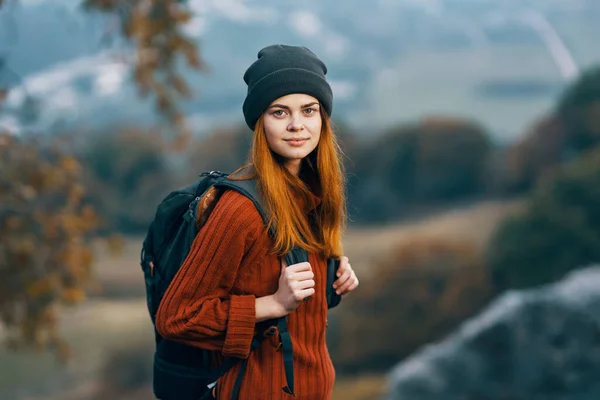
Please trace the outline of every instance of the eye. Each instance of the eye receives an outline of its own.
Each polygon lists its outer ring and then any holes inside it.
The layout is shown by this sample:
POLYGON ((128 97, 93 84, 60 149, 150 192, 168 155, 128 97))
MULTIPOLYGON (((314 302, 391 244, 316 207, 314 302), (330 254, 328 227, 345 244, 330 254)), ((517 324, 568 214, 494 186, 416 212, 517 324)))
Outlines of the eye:
POLYGON ((277 117, 281 117, 284 116, 284 110, 278 109, 280 110, 276 110, 272 112, 272 116, 273 115, 277 117))
POLYGON ((308 109, 304 109, 304 112, 308 115, 313 115, 317 110, 313 108, 306 108, 308 109))

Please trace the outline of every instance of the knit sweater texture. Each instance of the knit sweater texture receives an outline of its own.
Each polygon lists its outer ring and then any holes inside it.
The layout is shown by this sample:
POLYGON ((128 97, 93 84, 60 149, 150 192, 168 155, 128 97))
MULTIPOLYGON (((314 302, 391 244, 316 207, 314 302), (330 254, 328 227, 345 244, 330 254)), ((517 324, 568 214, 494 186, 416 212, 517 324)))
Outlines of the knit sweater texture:
MULTIPOLYGON (((190 253, 166 292, 156 315, 156 330, 165 338, 218 352, 217 364, 225 357, 248 358, 248 364, 241 386, 239 400, 292 400, 292 396, 283 392, 285 377, 282 352, 277 350, 276 335, 264 341, 258 349, 250 353, 251 340, 257 332, 255 298, 274 294, 277 290, 281 269, 281 259, 270 252, 273 242, 259 213, 248 198, 234 191, 226 191, 221 197, 194 241, 190 253)), ((326 294, 326 260, 320 256, 309 253, 309 261, 315 276, 315 294, 287 316, 288 328, 293 341, 295 391, 297 400, 327 400, 331 399, 335 377, 335 371, 326 344, 327 307, 326 294)), ((239 371, 239 363, 218 381, 218 399, 229 400, 239 371)))

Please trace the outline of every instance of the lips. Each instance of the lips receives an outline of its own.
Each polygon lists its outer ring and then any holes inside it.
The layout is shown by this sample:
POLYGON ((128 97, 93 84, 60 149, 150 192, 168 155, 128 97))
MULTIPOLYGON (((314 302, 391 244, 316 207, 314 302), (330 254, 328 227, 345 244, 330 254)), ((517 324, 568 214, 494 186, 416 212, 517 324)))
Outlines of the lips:
POLYGON ((293 138, 289 139, 285 139, 285 141, 289 144, 293 146, 300 146, 304 144, 304 143, 308 141, 308 138, 293 138))

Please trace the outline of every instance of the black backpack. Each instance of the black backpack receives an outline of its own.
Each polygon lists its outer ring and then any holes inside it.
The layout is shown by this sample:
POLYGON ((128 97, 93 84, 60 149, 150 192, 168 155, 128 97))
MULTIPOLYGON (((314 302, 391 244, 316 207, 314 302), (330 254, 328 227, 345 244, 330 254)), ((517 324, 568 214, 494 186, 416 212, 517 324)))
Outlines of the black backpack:
MULTIPOLYGON (((254 179, 242 180, 230 180, 228 174, 217 171, 200 173, 200 180, 190 185, 173 191, 162 200, 158 206, 155 216, 148 229, 141 251, 141 265, 144 275, 147 299, 147 305, 153 325, 160 302, 170 283, 187 257, 198 231, 196 223, 198 215, 198 205, 203 195, 212 187, 223 189, 235 190, 251 199, 265 222, 268 217, 262 204, 254 179)), ((243 362, 233 390, 233 400, 237 399, 247 361, 236 358, 226 358, 218 368, 212 368, 213 352, 196 347, 164 339, 155 331, 155 346, 153 377, 153 388, 155 396, 162 400, 196 400, 212 398, 211 387, 215 382, 238 362, 243 362)), ((287 327, 286 317, 275 320, 265 321, 259 325, 263 330, 252 339, 251 351, 259 347, 265 338, 278 332, 284 360, 284 366, 287 384, 282 390, 294 396, 294 382, 292 342, 287 327)), ((335 307, 342 297, 335 293, 332 286, 339 263, 338 259, 330 258, 327 264, 327 299, 329 308, 335 307)), ((284 257, 288 265, 308 261, 308 254, 303 248, 296 247, 284 257)))

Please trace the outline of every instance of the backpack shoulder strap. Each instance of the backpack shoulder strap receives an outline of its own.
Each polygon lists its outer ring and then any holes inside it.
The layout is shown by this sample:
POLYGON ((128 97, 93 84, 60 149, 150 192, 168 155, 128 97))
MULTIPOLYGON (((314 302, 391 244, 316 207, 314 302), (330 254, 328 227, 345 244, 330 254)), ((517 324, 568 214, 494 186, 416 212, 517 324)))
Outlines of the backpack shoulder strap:
MULTIPOLYGON (((232 189, 237 191, 249 198, 252 201, 265 223, 269 222, 269 216, 263 202, 258 189, 256 179, 235 180, 225 176, 224 178, 215 183, 215 187, 232 189)), ((272 325, 277 326, 284 360, 284 367, 287 385, 283 388, 284 392, 295 396, 294 389, 293 347, 291 338, 287 328, 287 322, 285 317, 272 321, 272 325)), ((301 262, 308 262, 308 252, 302 248, 297 246, 285 255, 286 265, 292 265, 301 262)), ((241 384, 241 377, 245 370, 247 359, 242 364, 239 376, 234 387, 234 398, 236 398, 241 384)), ((271 227, 269 234, 274 235, 274 228, 271 227)))
POLYGON ((228 177, 223 177, 214 184, 215 187, 230 189, 235 190, 249 198, 253 202, 259 213, 266 223, 268 220, 268 216, 257 186, 256 179, 235 180, 228 177))

